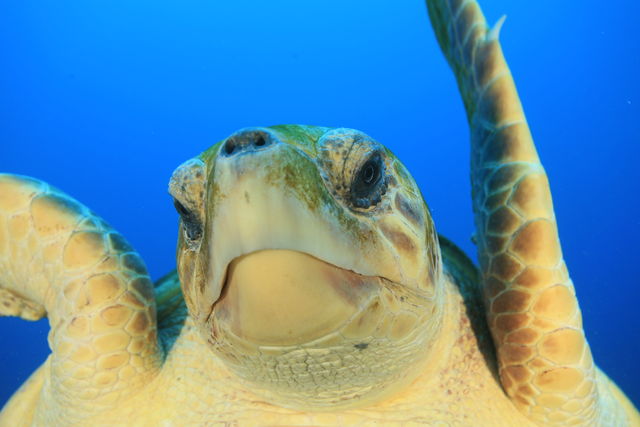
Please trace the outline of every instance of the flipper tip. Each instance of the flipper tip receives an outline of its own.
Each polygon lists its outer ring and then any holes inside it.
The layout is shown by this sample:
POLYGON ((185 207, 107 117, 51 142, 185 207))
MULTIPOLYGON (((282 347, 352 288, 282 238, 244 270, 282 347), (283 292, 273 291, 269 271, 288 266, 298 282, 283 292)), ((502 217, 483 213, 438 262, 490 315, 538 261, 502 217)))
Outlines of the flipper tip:
POLYGON ((503 15, 496 23, 487 35, 487 39, 491 41, 496 40, 498 40, 501 29, 506 19, 506 15, 503 15))

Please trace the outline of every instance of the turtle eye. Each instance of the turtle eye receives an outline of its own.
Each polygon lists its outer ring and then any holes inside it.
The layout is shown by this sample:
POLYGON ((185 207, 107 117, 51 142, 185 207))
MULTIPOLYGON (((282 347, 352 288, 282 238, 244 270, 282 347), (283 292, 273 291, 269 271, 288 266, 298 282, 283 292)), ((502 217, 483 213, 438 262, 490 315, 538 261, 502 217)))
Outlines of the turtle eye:
POLYGON ((367 208, 380 202, 381 196, 385 193, 386 189, 385 164, 379 152, 377 152, 372 155, 363 163, 355 174, 351 186, 351 201, 354 206, 358 208, 367 208))
POLYGON ((202 235, 202 224, 197 215, 192 211, 186 208, 181 202, 174 198, 174 205, 176 210, 180 216, 185 234, 188 240, 192 241, 198 240, 202 235))

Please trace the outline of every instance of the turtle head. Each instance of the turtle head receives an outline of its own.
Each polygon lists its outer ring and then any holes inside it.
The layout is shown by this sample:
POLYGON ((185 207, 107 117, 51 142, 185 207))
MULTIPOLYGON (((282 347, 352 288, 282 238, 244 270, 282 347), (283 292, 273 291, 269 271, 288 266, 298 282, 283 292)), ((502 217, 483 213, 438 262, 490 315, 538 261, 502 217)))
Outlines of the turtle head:
POLYGON ((412 177, 389 150, 363 133, 354 130, 300 126, 243 129, 176 169, 169 187, 181 218, 178 245, 178 269, 186 304, 201 333, 224 363, 268 401, 295 408, 333 408, 378 400, 412 380, 428 361, 429 349, 441 329, 442 307, 441 263, 438 242, 431 216, 412 177))

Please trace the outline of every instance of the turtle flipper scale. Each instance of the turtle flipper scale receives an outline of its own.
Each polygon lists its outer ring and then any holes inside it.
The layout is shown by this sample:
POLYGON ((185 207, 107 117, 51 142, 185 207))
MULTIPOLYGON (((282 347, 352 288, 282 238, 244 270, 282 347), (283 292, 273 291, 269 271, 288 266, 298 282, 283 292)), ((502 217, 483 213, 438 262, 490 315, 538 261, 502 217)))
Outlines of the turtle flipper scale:
POLYGON ((68 196, 40 181, 19 175, 0 174, 0 315, 17 315, 31 320, 47 315, 50 323, 49 344, 52 351, 49 361, 49 374, 46 380, 52 392, 41 399, 37 413, 46 417, 47 423, 55 423, 55 417, 68 421, 82 418, 111 407, 145 384, 160 369, 161 355, 157 340, 156 310, 153 289, 144 263, 123 237, 88 209, 68 196), (47 413, 47 408, 57 408, 47 413))
POLYGON ((519 410, 533 421, 543 425, 593 424, 625 422, 625 412, 599 378, 583 331, 581 315, 573 285, 563 259, 547 176, 540 161, 509 69, 497 38, 503 20, 490 30, 476 0, 427 0, 430 18, 442 50, 455 74, 465 107, 471 133, 471 180, 478 249, 489 325, 497 350, 500 377, 505 390, 519 410))

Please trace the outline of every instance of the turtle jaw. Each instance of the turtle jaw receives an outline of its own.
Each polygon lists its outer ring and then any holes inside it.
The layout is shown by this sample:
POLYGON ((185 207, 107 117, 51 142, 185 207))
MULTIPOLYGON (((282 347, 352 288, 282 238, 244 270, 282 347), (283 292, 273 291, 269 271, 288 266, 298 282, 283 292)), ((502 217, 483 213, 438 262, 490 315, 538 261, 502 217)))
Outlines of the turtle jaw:
MULTIPOLYGON (((243 266, 243 273, 248 269, 244 265, 252 265, 252 261, 259 258, 253 267, 262 271, 264 278, 276 280, 278 275, 292 279, 293 271, 299 272, 304 267, 310 268, 305 274, 297 274, 298 282, 315 280, 312 271, 331 282, 326 288, 340 287, 342 283, 350 283, 349 288, 354 288, 354 283, 358 283, 357 287, 362 287, 369 283, 383 281, 406 287, 406 283, 383 274, 377 274, 371 266, 363 265, 357 259, 357 253, 344 245, 337 245, 333 242, 321 242, 325 238, 330 237, 333 233, 320 231, 313 227, 293 226, 289 223, 285 229, 302 238, 288 240, 277 226, 262 234, 252 246, 232 245, 223 249, 213 248, 206 288, 213 292, 207 312, 209 318, 215 306, 219 304, 229 290, 239 266, 243 266), (266 257, 272 262, 271 270, 280 267, 278 271, 270 271, 266 257), (284 269, 285 264, 291 271, 287 274, 284 269)), ((345 288, 339 293, 349 300, 354 296, 345 288)), ((231 228, 223 227, 226 232, 231 232, 231 228)), ((221 241, 232 241, 223 237, 221 241)))
POLYGON ((221 295, 212 307, 212 315, 209 321, 213 329, 223 329, 256 345, 277 346, 293 346, 308 343, 321 338, 341 328, 368 304, 374 294, 378 292, 383 279, 378 277, 364 276, 330 264, 305 253, 287 250, 276 249, 257 251, 234 259, 227 269, 221 295))

